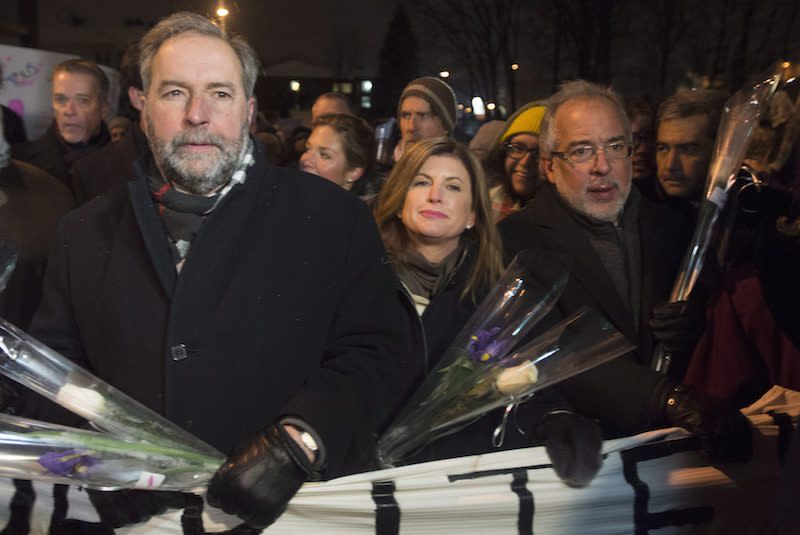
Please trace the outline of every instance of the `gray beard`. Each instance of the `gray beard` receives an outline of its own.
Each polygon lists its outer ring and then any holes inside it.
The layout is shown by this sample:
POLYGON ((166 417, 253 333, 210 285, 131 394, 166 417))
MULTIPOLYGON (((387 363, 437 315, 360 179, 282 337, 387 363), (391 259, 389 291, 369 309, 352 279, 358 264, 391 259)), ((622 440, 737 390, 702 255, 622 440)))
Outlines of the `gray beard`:
POLYGON ((188 129, 175 136, 170 142, 156 136, 151 121, 147 121, 147 136, 156 164, 164 179, 184 190, 195 195, 207 195, 227 184, 241 163, 247 135, 247 124, 243 125, 240 137, 236 139, 229 139, 200 130, 188 129), (190 155, 182 154, 182 146, 189 143, 210 144, 219 148, 219 154, 190 155), (207 165, 197 168, 191 165, 207 159, 207 165))

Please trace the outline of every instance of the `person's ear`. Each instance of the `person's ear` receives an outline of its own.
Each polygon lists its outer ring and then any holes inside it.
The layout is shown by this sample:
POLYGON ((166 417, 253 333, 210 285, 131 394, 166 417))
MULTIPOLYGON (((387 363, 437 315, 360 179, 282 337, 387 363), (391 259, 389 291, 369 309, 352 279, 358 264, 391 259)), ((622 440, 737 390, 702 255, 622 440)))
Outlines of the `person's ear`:
POLYGON ((554 158, 540 158, 540 167, 550 183, 555 183, 555 177, 554 179, 555 172, 553 167, 554 163, 554 158))
POLYGON ((355 167, 345 173, 345 177, 348 183, 354 183, 362 177, 364 173, 364 167, 355 167))
POLYGON ((137 88, 131 85, 128 89, 128 94, 129 100, 131 104, 134 108, 140 112, 143 110, 144 104, 144 94, 142 90, 137 88))

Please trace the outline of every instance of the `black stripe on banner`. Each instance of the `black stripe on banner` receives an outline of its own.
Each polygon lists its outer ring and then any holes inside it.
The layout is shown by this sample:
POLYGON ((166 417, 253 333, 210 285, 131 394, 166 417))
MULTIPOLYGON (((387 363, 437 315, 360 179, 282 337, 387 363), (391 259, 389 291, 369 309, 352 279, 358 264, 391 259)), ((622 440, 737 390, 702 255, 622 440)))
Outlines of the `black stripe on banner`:
POLYGON ((448 481, 451 483, 463 480, 469 480, 507 474, 514 474, 518 471, 523 471, 552 468, 552 464, 544 464, 540 465, 534 465, 522 467, 517 467, 501 469, 471 472, 462 474, 448 475, 448 481))
POLYGON ((778 457, 780 465, 783 466, 785 459, 791 440, 793 432, 791 417, 787 414, 774 411, 768 411, 768 414, 771 416, 779 431, 777 443, 778 449, 778 457))
POLYGON ((511 490, 519 497, 518 528, 519 535, 533 535, 533 520, 535 509, 534 499, 532 494, 527 487, 528 478, 526 470, 515 470, 513 473, 513 479, 511 485, 511 490))
POLYGON ((373 482, 371 495, 376 506, 375 512, 376 516, 376 535, 399 535, 400 519, 400 509, 394 495, 396 488, 393 481, 382 481, 380 482, 373 482))
POLYGON ((675 509, 651 514, 648 510, 650 494, 648 486, 638 476, 637 462, 666 457, 675 453, 686 451, 694 451, 699 449, 699 440, 696 436, 683 439, 645 444, 619 452, 623 462, 623 472, 625 479, 634 490, 634 528, 636 534, 646 534, 651 530, 658 529, 669 526, 679 526, 687 524, 698 524, 709 523, 712 519, 714 511, 713 507, 693 507, 681 509, 675 509))

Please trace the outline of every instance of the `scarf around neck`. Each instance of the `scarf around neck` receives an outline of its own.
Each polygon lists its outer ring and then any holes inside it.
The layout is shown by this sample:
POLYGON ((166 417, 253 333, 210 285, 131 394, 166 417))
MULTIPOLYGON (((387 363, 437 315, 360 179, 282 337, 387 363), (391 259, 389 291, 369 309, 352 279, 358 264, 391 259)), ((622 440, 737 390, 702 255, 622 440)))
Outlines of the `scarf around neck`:
POLYGON ((148 171, 145 178, 152 195, 158 213, 169 238, 170 249, 175 265, 179 267, 188 254, 192 242, 201 228, 203 222, 235 185, 244 183, 247 169, 254 163, 252 144, 248 137, 246 149, 238 167, 227 184, 210 196, 197 195, 179 191, 170 183, 165 181, 158 169, 152 156, 148 160, 148 171))
POLYGON ((452 252, 439 263, 430 262, 416 250, 410 249, 407 253, 403 263, 398 265, 396 269, 398 277, 415 299, 421 298, 427 303, 440 292, 453 278, 465 255, 465 247, 462 240, 453 252, 452 252))

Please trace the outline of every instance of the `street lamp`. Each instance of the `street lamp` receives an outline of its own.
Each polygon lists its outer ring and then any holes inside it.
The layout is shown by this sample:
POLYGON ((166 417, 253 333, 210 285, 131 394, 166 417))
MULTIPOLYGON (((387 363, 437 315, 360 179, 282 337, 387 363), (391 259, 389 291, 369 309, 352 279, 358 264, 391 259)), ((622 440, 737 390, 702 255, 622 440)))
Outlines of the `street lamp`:
POLYGON ((515 71, 519 69, 520 67, 521 66, 517 63, 513 63, 511 66, 511 70, 515 71))
POLYGON ((450 72, 446 70, 442 70, 444 71, 440 71, 439 76, 442 78, 447 78, 450 76, 450 72))
POLYGON ((226 25, 227 17, 230 13, 225 4, 224 0, 220 0, 217 8, 216 13, 219 18, 220 26, 224 33, 226 30, 226 25))

